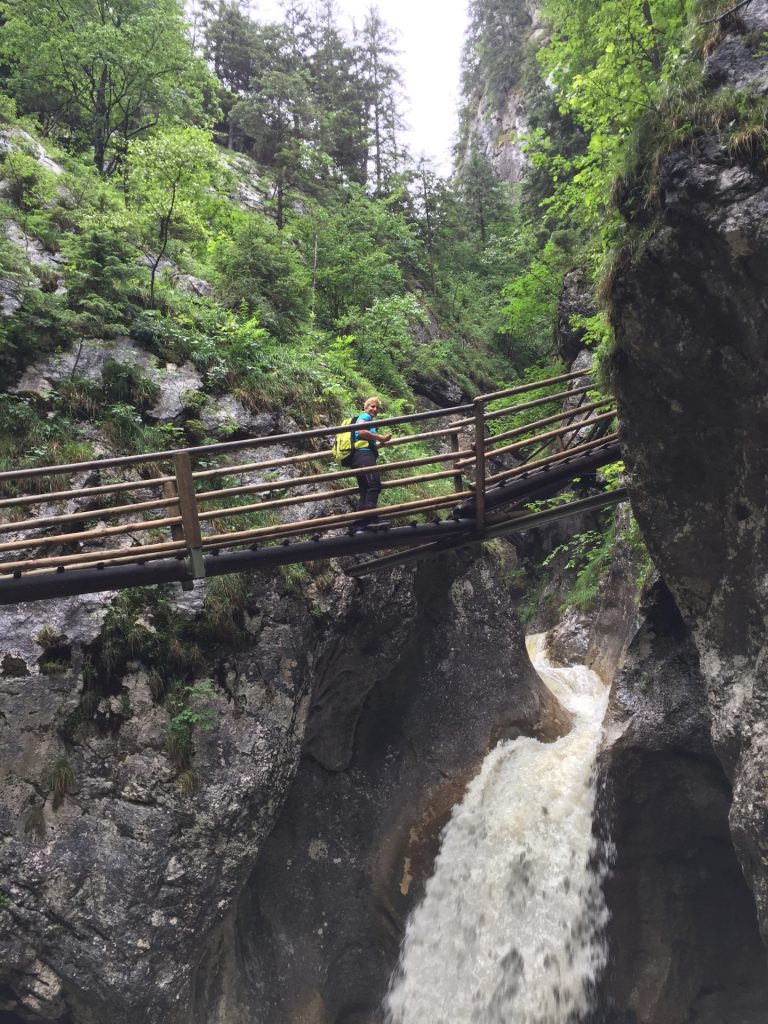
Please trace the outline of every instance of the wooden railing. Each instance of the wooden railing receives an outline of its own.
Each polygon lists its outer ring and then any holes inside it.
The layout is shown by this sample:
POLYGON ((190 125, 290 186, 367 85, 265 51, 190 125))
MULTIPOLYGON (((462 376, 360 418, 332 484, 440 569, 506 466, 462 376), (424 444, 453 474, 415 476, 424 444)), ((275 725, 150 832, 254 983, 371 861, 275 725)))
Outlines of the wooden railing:
MULTIPOLYGON (((372 514, 348 509, 356 490, 353 469, 322 466, 331 460, 331 453, 316 446, 347 427, 336 426, 196 447, 0 473, 0 578, 48 574, 183 558, 191 578, 205 576, 205 554, 241 547, 283 543, 346 529, 372 514), (258 450, 266 446, 290 449, 291 455, 258 459, 258 450)), ((376 512, 378 522, 431 520, 460 504, 472 511, 465 527, 482 532, 486 521, 488 489, 606 443, 614 413, 610 399, 599 397, 587 374, 575 372, 481 396, 468 405, 376 420, 377 428, 399 428, 377 465, 366 471, 382 475, 382 501, 376 512), (577 406, 491 433, 498 420, 526 416, 539 407, 558 404, 578 399, 577 406), (562 385, 564 389, 515 404, 505 404, 519 395, 562 385), (413 444, 425 447, 426 453, 400 459, 390 451, 413 444), (436 420, 434 429, 420 429, 436 420)))

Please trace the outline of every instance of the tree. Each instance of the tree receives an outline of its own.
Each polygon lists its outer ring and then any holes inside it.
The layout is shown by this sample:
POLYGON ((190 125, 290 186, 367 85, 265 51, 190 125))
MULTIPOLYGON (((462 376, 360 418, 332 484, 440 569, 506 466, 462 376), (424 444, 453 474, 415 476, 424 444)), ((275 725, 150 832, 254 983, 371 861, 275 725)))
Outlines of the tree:
POLYGON ((604 223, 611 185, 620 170, 632 131, 642 115, 654 111, 662 88, 680 62, 682 29, 694 5, 689 0, 559 0, 546 0, 543 10, 553 25, 552 39, 537 55, 562 112, 571 115, 588 137, 583 152, 568 160, 550 142, 544 131, 530 140, 531 159, 547 164, 556 183, 552 206, 559 219, 580 222, 594 229, 604 223))
POLYGON ((135 212, 137 226, 150 270, 150 301, 154 304, 156 275, 174 234, 183 230, 186 236, 205 233, 202 211, 211 190, 223 186, 225 175, 222 162, 207 132, 193 127, 175 128, 147 139, 134 141, 129 148, 129 199, 135 212))
POLYGON ((394 32, 386 26, 377 8, 373 5, 367 13, 359 44, 361 53, 360 66, 366 85, 366 97, 373 152, 370 158, 373 164, 374 194, 380 196, 384 194, 386 179, 397 171, 401 155, 398 145, 398 136, 403 127, 398 112, 398 91, 402 83, 401 74, 394 61, 396 54, 394 32))
POLYGON ((365 310, 377 300, 402 292, 404 285, 403 266, 412 267, 418 262, 415 234, 402 216, 393 211, 388 201, 368 198, 359 186, 348 186, 348 201, 334 208, 330 205, 313 207, 309 213, 296 219, 294 230, 302 239, 305 264, 313 267, 313 307, 319 327, 334 330, 352 306, 365 310))
POLYGON ((91 146, 95 165, 102 174, 111 173, 130 142, 166 118, 200 116, 202 89, 210 79, 203 63, 193 55, 184 20, 181 0, 56 0, 2 0, 0 13, 6 20, 0 39, 0 54, 10 67, 9 89, 17 98, 20 112, 40 113, 49 130, 55 130, 77 150, 91 146))
POLYGON ((465 204, 467 222, 479 238, 480 243, 484 246, 488 239, 489 229, 504 219, 511 207, 507 186, 501 182, 485 156, 474 149, 468 160, 465 161, 458 176, 459 190, 465 204))
POLYGON ((230 115, 233 105, 249 90, 254 69, 254 59, 258 28, 243 12, 238 0, 222 0, 213 16, 206 21, 204 49, 205 55, 221 85, 219 93, 228 145, 231 149, 233 144, 232 121, 230 115))
POLYGON ((305 178, 305 168, 309 155, 314 118, 307 71, 295 49, 294 38, 285 26, 279 25, 256 26, 253 47, 253 69, 247 93, 234 105, 231 115, 235 142, 258 162, 275 171, 276 224, 282 228, 285 221, 286 191, 305 178))
POLYGON ((334 0, 323 0, 314 29, 312 49, 309 55, 309 67, 312 91, 318 117, 318 145, 323 152, 328 154, 338 175, 344 180, 365 184, 367 177, 368 140, 366 87, 358 72, 357 64, 359 55, 353 46, 349 46, 335 24, 334 0))

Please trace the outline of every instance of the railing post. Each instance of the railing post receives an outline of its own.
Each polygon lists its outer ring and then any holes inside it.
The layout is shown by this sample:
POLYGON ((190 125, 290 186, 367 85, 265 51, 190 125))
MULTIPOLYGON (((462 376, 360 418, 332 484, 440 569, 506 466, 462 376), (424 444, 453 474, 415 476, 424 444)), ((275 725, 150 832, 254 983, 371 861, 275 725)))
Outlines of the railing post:
MULTIPOLYGON (((163 496, 169 500, 168 511, 169 515, 175 515, 179 514, 179 497, 176 485, 173 480, 166 480, 162 485, 163 496)), ((181 524, 176 524, 171 527, 171 536, 174 541, 184 540, 184 531, 181 524)), ((192 590, 194 586, 192 580, 183 580, 181 585, 183 590, 188 591, 192 590)))
MULTIPOLYGON (((457 430, 450 435, 451 451, 456 454, 460 451, 459 436, 459 431, 457 430)), ((463 477, 461 472, 459 469, 453 477, 454 483, 454 491, 459 494, 463 489, 463 477)))
POLYGON ((485 404, 481 396, 474 401, 475 437, 475 514, 476 528, 479 532, 484 528, 485 512, 485 404))
POLYGON ((191 571, 194 578, 202 578, 206 575, 203 556, 201 531, 197 508, 190 458, 187 452, 181 451, 174 453, 173 457, 181 518, 182 518, 183 536, 189 557, 191 571))

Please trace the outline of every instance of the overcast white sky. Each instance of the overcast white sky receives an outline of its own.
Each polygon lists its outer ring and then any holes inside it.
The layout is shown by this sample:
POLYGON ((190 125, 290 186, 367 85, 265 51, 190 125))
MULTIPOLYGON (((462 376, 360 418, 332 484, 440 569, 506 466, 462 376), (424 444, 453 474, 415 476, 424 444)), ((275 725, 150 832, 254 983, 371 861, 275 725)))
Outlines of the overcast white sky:
MULTIPOLYGON (((451 170, 450 150, 458 125, 459 70, 461 49, 467 22, 467 0, 379 0, 377 5, 384 21, 398 33, 398 44, 408 104, 404 112, 411 127, 409 147, 416 157, 426 155, 437 169, 446 174, 451 170)), ((347 31, 354 20, 361 25, 372 0, 337 0, 340 27, 347 31)), ((281 17, 277 0, 251 0, 251 10, 261 20, 281 17)))

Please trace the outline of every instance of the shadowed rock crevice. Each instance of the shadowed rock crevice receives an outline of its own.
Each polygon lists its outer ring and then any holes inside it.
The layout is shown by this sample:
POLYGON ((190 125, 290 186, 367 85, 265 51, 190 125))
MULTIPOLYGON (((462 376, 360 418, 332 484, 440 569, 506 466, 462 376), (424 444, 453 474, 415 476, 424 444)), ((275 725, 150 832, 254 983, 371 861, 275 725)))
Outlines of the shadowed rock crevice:
POLYGON ((615 847, 615 860, 605 890, 611 917, 608 932, 611 956, 600 996, 605 1024, 761 1024, 768 995, 768 973, 753 900, 734 851, 728 825, 732 789, 711 746, 704 685, 695 648, 667 589, 658 583, 643 609, 644 623, 630 647, 626 663, 613 688, 606 729, 610 745, 602 755, 602 820, 615 847))

